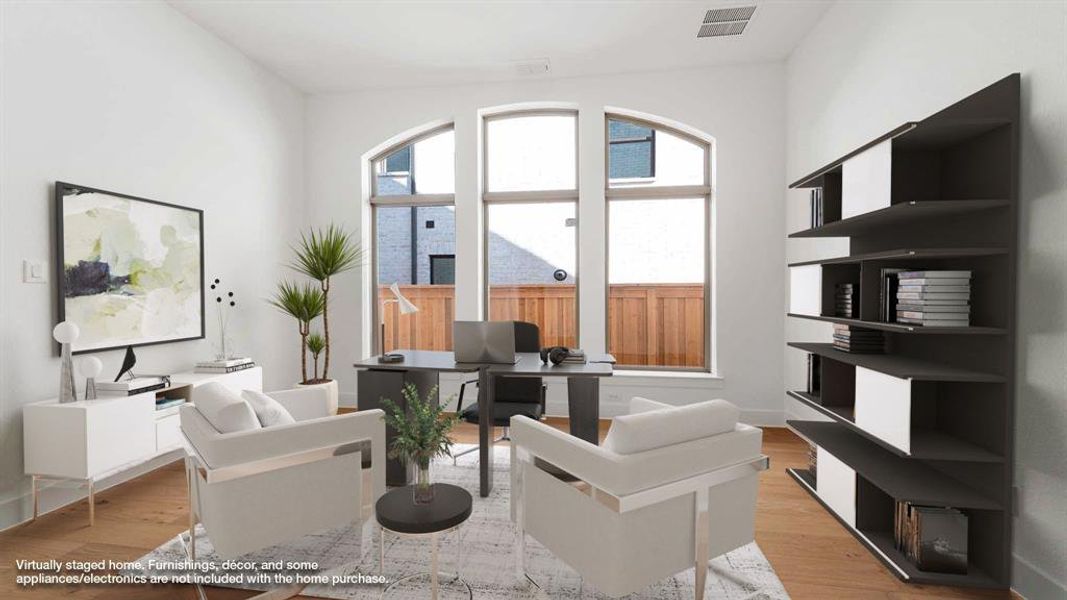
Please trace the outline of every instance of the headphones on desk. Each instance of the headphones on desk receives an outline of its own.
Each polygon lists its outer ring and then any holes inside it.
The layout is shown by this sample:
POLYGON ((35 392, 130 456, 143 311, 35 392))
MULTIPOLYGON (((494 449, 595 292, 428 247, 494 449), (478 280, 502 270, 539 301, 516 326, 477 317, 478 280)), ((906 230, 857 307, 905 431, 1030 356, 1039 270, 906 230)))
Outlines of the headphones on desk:
POLYGON ((542 363, 546 364, 559 365, 569 356, 570 352, 568 348, 561 346, 554 346, 540 349, 540 356, 542 363))

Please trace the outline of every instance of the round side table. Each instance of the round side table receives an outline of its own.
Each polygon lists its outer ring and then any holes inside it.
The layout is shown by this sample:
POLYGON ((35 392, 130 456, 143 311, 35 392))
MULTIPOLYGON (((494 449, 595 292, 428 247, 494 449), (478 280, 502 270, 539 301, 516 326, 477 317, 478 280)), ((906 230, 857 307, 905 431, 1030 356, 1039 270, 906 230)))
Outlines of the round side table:
MULTIPOLYGON (((376 518, 381 528, 380 547, 380 574, 384 574, 385 532, 389 531, 401 537, 428 537, 431 545, 431 565, 429 574, 432 600, 437 600, 439 589, 438 557, 440 536, 455 530, 468 519, 472 511, 472 498, 469 492, 457 486, 439 483, 434 485, 434 499, 428 504, 415 504, 413 500, 413 486, 405 486, 393 489, 384 494, 376 503, 376 518)), ((382 597, 398 584, 424 575, 416 574, 395 581, 383 590, 382 597)), ((472 587, 459 577, 458 568, 454 578, 466 588, 469 598, 473 598, 472 587)))

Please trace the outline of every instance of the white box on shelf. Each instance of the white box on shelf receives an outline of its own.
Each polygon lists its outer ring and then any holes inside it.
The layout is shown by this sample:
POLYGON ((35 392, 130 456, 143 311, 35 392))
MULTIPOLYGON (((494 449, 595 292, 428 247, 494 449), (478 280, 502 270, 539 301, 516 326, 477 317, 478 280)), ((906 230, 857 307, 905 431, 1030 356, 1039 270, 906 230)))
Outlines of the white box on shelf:
POLYGON ((897 448, 905 452, 911 453, 911 409, 912 381, 903 379, 857 366, 855 378, 855 424, 862 429, 897 448))
POLYGON ((854 470, 821 447, 817 447, 817 458, 816 491, 820 498, 841 518, 851 526, 856 526, 856 474, 854 470))
POLYGON ((821 316, 822 306, 822 265, 806 265, 804 266, 790 267, 790 313, 814 316, 821 316))
POLYGON ((842 219, 889 207, 891 203, 892 147, 892 140, 887 140, 845 161, 842 165, 842 219))
POLYGON ((254 367, 230 373, 195 373, 191 371, 178 373, 171 376, 172 385, 190 384, 194 387, 210 381, 217 381, 239 392, 245 390, 262 391, 262 380, 263 372, 261 366, 254 367))

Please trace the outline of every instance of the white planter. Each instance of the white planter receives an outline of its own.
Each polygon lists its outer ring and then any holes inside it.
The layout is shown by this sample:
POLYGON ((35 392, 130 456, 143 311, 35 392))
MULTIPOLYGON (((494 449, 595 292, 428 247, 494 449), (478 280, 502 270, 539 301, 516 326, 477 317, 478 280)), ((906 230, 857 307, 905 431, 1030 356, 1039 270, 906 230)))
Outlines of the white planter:
POLYGON ((299 388, 306 387, 315 388, 320 387, 326 389, 329 395, 329 400, 330 414, 337 414, 339 399, 339 388, 337 380, 331 380, 325 383, 311 384, 296 383, 295 386, 299 388))

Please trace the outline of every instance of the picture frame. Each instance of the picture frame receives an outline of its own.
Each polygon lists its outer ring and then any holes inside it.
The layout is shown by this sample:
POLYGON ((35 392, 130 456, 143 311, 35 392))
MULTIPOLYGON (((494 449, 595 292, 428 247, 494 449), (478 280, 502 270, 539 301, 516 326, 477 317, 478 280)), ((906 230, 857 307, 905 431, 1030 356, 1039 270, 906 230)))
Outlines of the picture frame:
POLYGON ((81 334, 71 351, 75 354, 202 339, 206 337, 204 261, 204 227, 203 210, 57 180, 54 188, 55 260, 57 322, 69 321, 78 326, 81 334))

